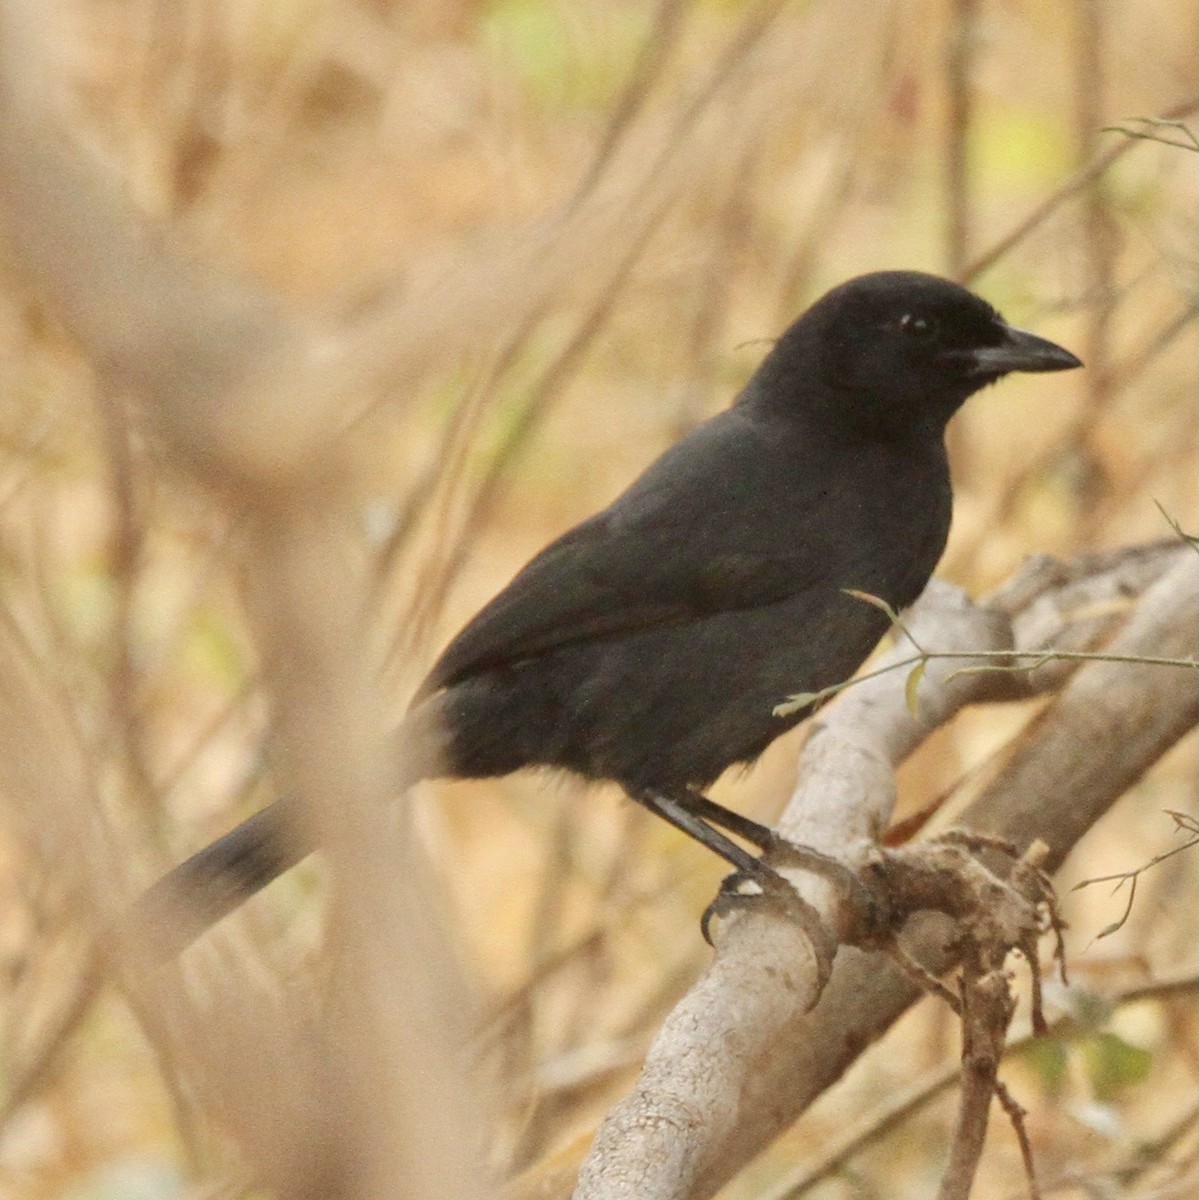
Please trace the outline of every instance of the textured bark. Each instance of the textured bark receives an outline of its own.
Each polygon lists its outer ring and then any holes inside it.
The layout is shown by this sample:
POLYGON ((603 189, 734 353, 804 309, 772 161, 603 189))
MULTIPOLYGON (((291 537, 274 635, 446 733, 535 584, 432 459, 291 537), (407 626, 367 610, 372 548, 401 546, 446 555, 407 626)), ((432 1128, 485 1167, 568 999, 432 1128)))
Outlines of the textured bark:
MULTIPOLYGON (((634 1090, 607 1117, 579 1174, 575 1200, 693 1200, 711 1195, 787 1126, 919 997, 919 989, 884 956, 842 947, 829 986, 812 1008, 816 987, 812 957, 797 950, 803 934, 770 916, 740 915, 729 923, 709 969, 661 1027, 634 1090)), ((799 786, 780 824, 786 836, 854 857, 891 812, 893 768, 933 729, 970 701, 1062 688, 1051 705, 1011 746, 1007 762, 961 820, 966 828, 1002 835, 1022 847, 1038 836, 1050 845, 1049 866, 1056 866, 1087 829, 1199 719, 1199 697, 1192 673, 1176 667, 1100 662, 1047 664, 1032 672, 953 674, 970 660, 930 660, 920 690, 919 719, 907 709, 904 670, 878 676, 847 692, 823 717, 802 754, 799 786)), ((1072 648, 1095 644, 1124 623, 1103 651, 1108 654, 1195 658, 1199 628, 1199 574, 1188 546, 1146 546, 1065 566, 1038 559, 981 607, 942 584, 933 584, 910 614, 909 624, 921 645, 934 651, 1072 648), (1110 609, 1141 591, 1126 621, 1110 609)), ((941 920, 929 920, 911 938, 918 957, 935 973, 949 967, 941 920)), ((837 898, 823 884, 803 888, 834 928, 842 927, 837 898)), ((901 641, 886 657, 894 662, 911 656, 912 647, 901 641)))

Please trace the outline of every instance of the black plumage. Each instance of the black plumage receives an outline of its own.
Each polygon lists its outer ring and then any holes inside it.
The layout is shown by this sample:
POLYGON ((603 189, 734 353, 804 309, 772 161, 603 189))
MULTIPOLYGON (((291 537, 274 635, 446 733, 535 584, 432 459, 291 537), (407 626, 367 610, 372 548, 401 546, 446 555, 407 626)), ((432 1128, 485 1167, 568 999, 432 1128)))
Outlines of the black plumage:
MULTIPOLYGON (((538 765, 620 783, 630 795, 746 870, 755 861, 712 826, 721 826, 763 845, 768 832, 708 802, 701 791, 732 764, 750 762, 806 713, 774 716, 775 707, 790 694, 817 691, 851 676, 889 626, 885 612, 846 594, 847 588, 873 594, 899 610, 918 597, 944 551, 953 499, 944 442, 945 423, 972 393, 1012 371, 1055 371, 1081 365, 1073 355, 1052 343, 1009 326, 988 303, 951 282, 916 272, 883 272, 854 279, 824 296, 784 333, 731 407, 695 429, 653 463, 617 500, 542 550, 454 639, 436 662, 415 699, 407 730, 422 729, 439 757, 413 756, 408 774, 486 777, 538 765)), ((187 862, 159 884, 201 898, 204 923, 226 911, 305 853, 277 803, 187 862)))

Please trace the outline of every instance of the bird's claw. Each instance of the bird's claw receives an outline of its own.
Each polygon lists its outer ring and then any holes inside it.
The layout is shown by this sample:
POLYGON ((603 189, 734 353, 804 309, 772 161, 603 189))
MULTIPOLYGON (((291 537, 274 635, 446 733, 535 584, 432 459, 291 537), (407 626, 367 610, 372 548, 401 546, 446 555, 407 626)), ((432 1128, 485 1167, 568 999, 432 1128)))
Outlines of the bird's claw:
POLYGON ((877 896, 856 870, 837 858, 816 849, 791 842, 776 833, 775 841, 763 854, 763 863, 776 871, 780 869, 797 869, 807 871, 823 879, 838 892, 848 912, 847 923, 854 929, 865 933, 886 926, 885 914, 877 896))
POLYGON ((801 896, 791 884, 763 860, 758 860, 760 869, 753 871, 740 870, 732 873, 723 880, 718 894, 705 911, 701 919, 701 931, 705 940, 712 946, 711 925, 713 918, 724 917, 737 910, 773 913, 798 925, 807 937, 817 966, 818 986, 822 990, 830 976, 838 943, 816 909, 801 896))

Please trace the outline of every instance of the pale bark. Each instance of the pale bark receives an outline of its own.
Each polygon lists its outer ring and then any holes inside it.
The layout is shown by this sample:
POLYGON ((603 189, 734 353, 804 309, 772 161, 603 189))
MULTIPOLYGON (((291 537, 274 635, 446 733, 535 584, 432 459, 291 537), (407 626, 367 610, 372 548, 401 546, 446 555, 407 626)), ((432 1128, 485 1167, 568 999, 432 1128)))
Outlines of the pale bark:
MULTIPOLYGON (((1048 664, 1033 672, 953 674, 970 663, 968 650, 1075 648, 1093 643, 1124 619, 1112 612, 1141 591, 1131 615, 1103 650, 1111 654, 1195 658, 1199 628, 1199 574, 1192 549, 1177 543, 1082 560, 1073 571, 1040 559, 980 607, 944 584, 933 584, 908 616, 910 627, 925 650, 964 653, 961 659, 930 661, 920 688, 920 718, 910 713, 903 693, 907 669, 876 677, 852 688, 820 717, 801 758, 799 786, 779 825, 788 837, 854 858, 889 815, 893 796, 892 770, 932 730, 969 702, 1062 688, 1046 712, 1019 738, 1003 768, 962 817, 962 826, 1011 838, 1021 848, 1038 836, 1050 845, 1050 866, 1056 866, 1082 834, 1199 718, 1199 698, 1193 672, 1183 668, 1122 663, 1048 664)), ((728 925, 710 967, 661 1026, 633 1092, 608 1115, 580 1172, 575 1200, 689 1200, 709 1196, 805 1110, 921 993, 885 956, 842 947, 829 985, 814 1008, 815 968, 801 933, 774 917, 739 916, 728 925)), ((912 947, 934 972, 950 965, 939 940, 945 928, 938 920, 915 936, 912 947)), ((834 929, 839 927, 838 899, 822 884, 804 888, 834 929)), ((903 640, 882 661, 902 661, 914 652, 903 640)))

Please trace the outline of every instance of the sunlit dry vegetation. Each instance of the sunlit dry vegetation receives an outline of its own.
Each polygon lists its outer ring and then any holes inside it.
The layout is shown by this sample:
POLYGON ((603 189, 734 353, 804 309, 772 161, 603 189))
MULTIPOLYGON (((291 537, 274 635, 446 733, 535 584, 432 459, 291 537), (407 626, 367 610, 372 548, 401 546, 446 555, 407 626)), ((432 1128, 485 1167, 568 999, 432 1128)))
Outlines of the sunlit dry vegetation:
MULTIPOLYGON (((331 575, 361 582, 366 611, 353 614, 387 727, 446 638, 544 542, 607 501, 678 434, 729 401, 780 329, 825 288, 861 271, 903 265, 962 278, 1014 321, 1076 350, 1088 369, 1062 377, 1016 377, 972 400, 950 431, 958 504, 942 575, 981 596, 1033 554, 1074 555, 1196 532, 1195 7, 1180 0, 879 2, 224 0, 71 0, 46 38, 59 148, 96 169, 144 225, 136 254, 96 223, 92 243, 53 268, 28 231, 28 201, 10 191, 0 296, 0 618, 19 653, 6 653, 0 861, 0 1197, 254 1196, 255 1176, 287 1140, 278 1129, 247 1145, 247 1110, 290 1086, 287 1036, 254 1045, 221 980, 296 1020, 322 1011, 344 959, 324 925, 330 871, 308 862, 224 924, 155 992, 99 963, 95 949, 139 888, 278 791, 271 697, 299 695, 307 668, 278 606, 331 575), (185 305, 168 271, 150 281, 144 309, 122 309, 119 290, 161 246, 180 256, 238 315, 241 359, 263 369, 266 419, 218 446, 193 433, 196 408, 147 405, 153 363, 98 358, 89 330, 133 347, 164 311, 192 382, 224 368, 188 338, 212 313, 185 305), (255 512, 296 487, 296 465, 325 508, 325 555, 275 579, 255 512), (352 349, 319 424, 268 382, 305 367, 277 330, 302 331, 314 371, 352 349), (196 1013, 239 1030, 208 1060, 196 1013), (77 263, 72 303, 54 290, 77 263)), ((609 791, 526 774, 483 784, 421 785, 414 820, 439 879, 424 895, 463 977, 435 999, 470 1023, 470 1058, 486 1078, 474 1153, 519 1195, 564 1196, 599 1119, 628 1089, 654 1030, 710 956, 697 928, 722 866, 609 791)), ((1196 1157, 1195 852, 1177 854, 1143 874, 1126 921, 1123 895, 1078 880, 1135 869, 1183 840, 1168 812, 1194 813, 1195 738, 1188 735, 1088 835, 1059 876, 1075 993, 1048 996, 1078 1020, 1071 1035, 1014 1053, 1003 1074, 1024 1107, 1046 1195, 1184 1196, 1193 1189, 1196 1157)), ((771 1195, 850 1128, 876 1121, 896 1095, 957 1062, 956 1022, 930 997, 905 1016, 804 1118, 719 1193, 731 1200, 771 1195)), ((922 1197, 933 1193, 952 1122, 951 1093, 939 1093, 803 1194, 825 1197, 922 1197)), ((932 738, 899 774, 901 818, 946 794, 957 811, 1043 701, 973 708, 932 738)), ((801 729, 713 794, 768 822, 791 791, 801 729)), ((1024 1195, 1016 1139, 996 1117, 976 1196, 1024 1195)), ((381 917, 376 952, 418 953, 381 917)), ((307 1179, 297 1195, 368 1195, 307 1179)), ((320 708, 320 698, 293 706, 291 735, 320 708)), ((346 747, 363 735, 332 698, 346 747)), ((1 5, 0 40, 29 5, 1 5)))

